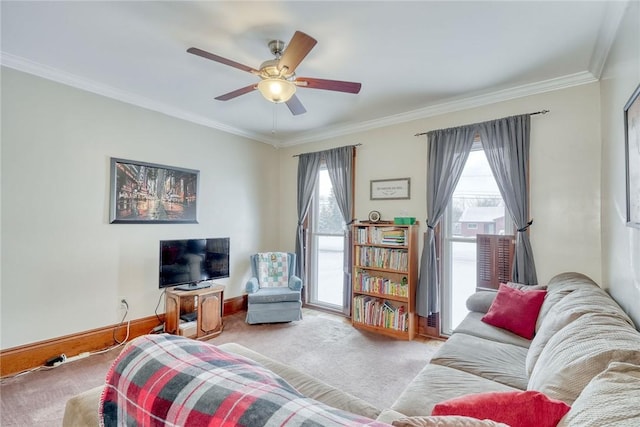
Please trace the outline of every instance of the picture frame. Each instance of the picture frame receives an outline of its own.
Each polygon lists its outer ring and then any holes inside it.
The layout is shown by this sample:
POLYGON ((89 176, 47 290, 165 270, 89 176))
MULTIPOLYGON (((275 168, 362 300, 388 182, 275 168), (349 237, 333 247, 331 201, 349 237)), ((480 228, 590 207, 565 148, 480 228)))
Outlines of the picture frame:
POLYGON ((640 228, 640 86, 639 84, 624 107, 625 149, 626 192, 626 225, 630 227, 640 228))
POLYGON ((110 223, 197 223, 198 188, 199 184, 199 171, 196 170, 117 158, 110 158, 110 223))
POLYGON ((395 178, 393 179, 371 180, 370 183, 370 200, 397 200, 410 199, 410 178, 395 178))

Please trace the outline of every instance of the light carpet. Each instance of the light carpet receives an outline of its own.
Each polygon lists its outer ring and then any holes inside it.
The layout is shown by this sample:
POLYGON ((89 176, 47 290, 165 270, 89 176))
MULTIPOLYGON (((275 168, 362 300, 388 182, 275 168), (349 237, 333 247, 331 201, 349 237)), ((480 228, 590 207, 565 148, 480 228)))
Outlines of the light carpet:
POLYGON ((329 384, 354 395, 382 409, 389 407, 408 384, 428 362, 442 342, 433 340, 404 341, 356 329, 343 317, 305 309, 303 321, 277 324, 247 325, 244 321, 244 315, 225 317, 224 333, 209 342, 216 343, 235 342, 322 380, 329 384))

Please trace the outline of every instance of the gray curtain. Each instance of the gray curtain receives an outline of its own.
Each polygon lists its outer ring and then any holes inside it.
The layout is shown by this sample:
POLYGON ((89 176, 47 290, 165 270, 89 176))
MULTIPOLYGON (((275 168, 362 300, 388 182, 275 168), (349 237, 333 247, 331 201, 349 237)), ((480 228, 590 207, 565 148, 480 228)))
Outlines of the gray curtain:
POLYGON ((416 297, 418 314, 424 317, 440 311, 439 292, 439 280, 434 228, 438 223, 454 191, 472 147, 475 133, 475 125, 432 131, 428 133, 427 201, 427 227, 421 259, 420 274, 416 297))
POLYGON ((344 252, 343 275, 344 281, 343 310, 345 314, 350 315, 351 297, 351 263, 352 259, 351 240, 351 229, 353 209, 353 173, 354 155, 355 147, 351 146, 347 146, 324 151, 324 157, 338 206, 346 226, 344 241, 344 252))
POLYGON ((512 270, 512 281, 532 285, 538 284, 533 254, 527 230, 533 221, 528 221, 529 201, 527 186, 529 152, 530 140, 530 114, 514 116, 478 124, 482 145, 504 201, 517 229, 514 260, 512 270))
POLYGON ((304 284, 306 281, 306 271, 304 247, 305 240, 303 223, 309 208, 310 203, 313 192, 318 179, 318 173, 320 166, 322 153, 306 153, 299 156, 297 180, 297 208, 298 220, 296 238, 296 252, 297 258, 296 275, 302 279, 304 284))

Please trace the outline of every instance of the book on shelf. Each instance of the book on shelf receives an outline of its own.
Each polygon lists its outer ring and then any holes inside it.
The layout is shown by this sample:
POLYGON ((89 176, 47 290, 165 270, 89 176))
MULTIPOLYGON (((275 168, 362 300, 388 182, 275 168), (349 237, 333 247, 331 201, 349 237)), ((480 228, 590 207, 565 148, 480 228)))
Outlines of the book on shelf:
POLYGON ((406 276, 399 282, 383 277, 372 275, 367 270, 357 269, 355 275, 355 291, 402 297, 406 299, 409 295, 409 288, 406 276))
POLYGON ((408 331, 408 313, 404 304, 397 305, 390 301, 365 295, 359 295, 354 298, 353 303, 353 321, 372 326, 380 327, 402 331, 408 331))
POLYGON ((358 266, 404 271, 408 270, 408 254, 406 250, 402 249, 393 249, 381 247, 356 247, 354 256, 358 266))
POLYGON ((406 244, 407 240, 407 229, 390 226, 384 227, 377 227, 361 227, 357 228, 357 231, 354 236, 355 242, 359 244, 385 244, 402 246, 406 244))

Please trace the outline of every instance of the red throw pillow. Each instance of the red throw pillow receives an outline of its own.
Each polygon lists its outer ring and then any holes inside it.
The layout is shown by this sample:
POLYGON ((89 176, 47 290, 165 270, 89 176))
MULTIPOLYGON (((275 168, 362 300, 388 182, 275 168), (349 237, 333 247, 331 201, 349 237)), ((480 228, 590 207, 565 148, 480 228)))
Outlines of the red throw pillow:
POLYGON ((481 320, 488 324, 508 330, 518 335, 528 339, 532 339, 534 335, 537 318, 546 294, 546 290, 521 290, 513 288, 501 283, 495 299, 491 305, 488 312, 483 316, 481 320))
POLYGON ((483 420, 487 419, 507 424, 514 427, 555 427, 565 414, 570 410, 570 406, 561 401, 549 398, 541 392, 535 391, 516 391, 514 392, 492 392, 468 395, 452 399, 436 404, 432 412, 433 416, 454 415, 467 416, 483 420))

